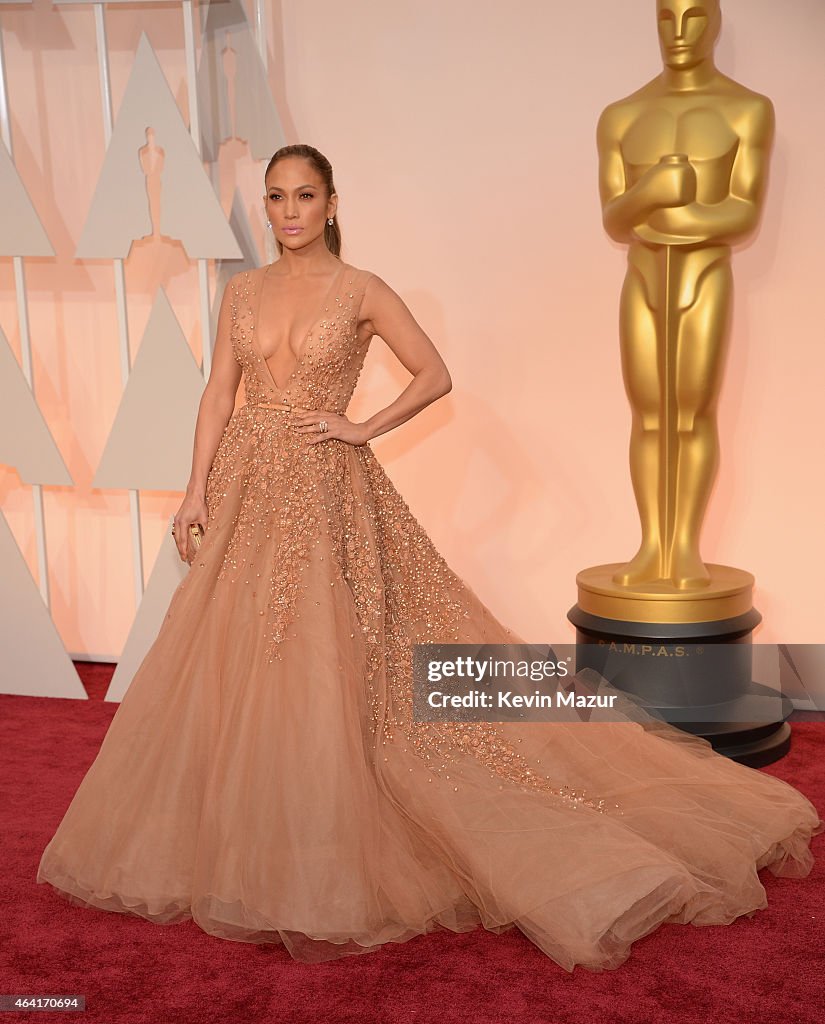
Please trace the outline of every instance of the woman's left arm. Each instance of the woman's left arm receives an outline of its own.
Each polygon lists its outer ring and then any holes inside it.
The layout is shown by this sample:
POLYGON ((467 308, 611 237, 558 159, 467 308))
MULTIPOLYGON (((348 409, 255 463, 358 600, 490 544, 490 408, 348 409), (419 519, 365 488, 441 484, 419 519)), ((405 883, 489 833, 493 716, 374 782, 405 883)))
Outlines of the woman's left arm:
POLYGON ((334 438, 356 445, 361 445, 403 423, 451 390, 452 383, 448 369, 432 341, 422 329, 400 296, 379 277, 372 275, 367 283, 360 309, 360 320, 367 323, 370 333, 381 337, 402 364, 414 376, 405 390, 390 404, 361 423, 353 423, 345 416, 324 412, 323 417, 328 422, 328 431, 318 433, 319 411, 295 415, 293 420, 300 432, 307 434, 308 444, 334 438))

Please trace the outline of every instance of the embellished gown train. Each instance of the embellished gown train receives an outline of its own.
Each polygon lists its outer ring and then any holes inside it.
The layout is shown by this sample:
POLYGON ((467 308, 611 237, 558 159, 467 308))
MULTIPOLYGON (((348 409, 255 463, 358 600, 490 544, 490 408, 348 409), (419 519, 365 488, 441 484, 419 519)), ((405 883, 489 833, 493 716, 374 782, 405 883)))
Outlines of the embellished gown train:
POLYGON ((354 446, 332 439, 309 446, 288 424, 289 406, 345 412, 370 345, 357 316, 369 273, 342 263, 289 379, 277 385, 255 339, 264 269, 239 274, 229 284, 231 346, 243 370, 247 403, 234 412, 220 441, 207 483, 208 526, 202 544, 59 827, 42 855, 37 877, 75 905, 138 915, 161 925, 191 918, 207 933, 236 941, 283 944, 294 959, 310 962, 365 952, 440 928, 460 932, 482 926, 497 933, 515 925, 562 968, 614 969, 628 957, 632 943, 664 922, 722 925, 768 905, 758 869, 800 878, 812 869, 811 837, 824 829, 814 805, 790 785, 716 754, 707 742, 658 721, 420 724, 412 716, 411 645, 423 642, 520 643, 446 565, 367 445, 354 446))

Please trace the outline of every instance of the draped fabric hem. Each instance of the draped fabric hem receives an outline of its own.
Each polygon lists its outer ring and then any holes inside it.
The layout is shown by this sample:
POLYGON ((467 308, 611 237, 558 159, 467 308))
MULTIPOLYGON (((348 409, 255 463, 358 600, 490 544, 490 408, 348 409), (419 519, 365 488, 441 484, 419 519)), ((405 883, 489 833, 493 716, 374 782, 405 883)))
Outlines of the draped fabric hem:
MULTIPOLYGON (((515 927, 564 970, 571 972, 577 966, 594 973, 618 968, 629 958, 633 944, 664 924, 692 924, 699 927, 728 925, 741 916, 749 917, 767 906, 767 895, 756 873, 764 867, 777 876, 803 878, 812 870, 813 858, 809 845, 812 837, 825 830, 824 821, 800 826, 752 862, 754 885, 737 895, 698 878, 676 862, 658 869, 647 866, 618 872, 602 883, 615 886, 626 875, 630 902, 601 934, 581 937, 577 942, 556 929, 561 915, 556 898, 525 912, 521 910, 517 919, 499 918, 465 896, 414 923, 389 916, 367 931, 352 929, 356 934, 320 934, 294 927, 277 926, 239 900, 226 900, 208 891, 196 897, 159 895, 150 900, 111 891, 100 892, 89 889, 67 874, 50 867, 47 878, 41 868, 36 882, 47 885, 71 905, 138 916, 156 924, 170 925, 192 920, 204 932, 227 940, 260 945, 283 946, 293 960, 310 964, 371 952, 390 942, 399 943, 437 931, 468 932, 481 928, 499 935, 515 927), (631 881, 636 876, 652 888, 633 897, 631 881), (657 881, 663 869, 668 874, 657 881)), ((576 898, 576 892, 566 892, 565 899, 576 898)))
POLYGON ((774 843, 756 862, 757 871, 767 867, 775 877, 804 878, 810 874, 814 864, 814 857, 810 845, 812 838, 825 831, 825 821, 820 820, 812 824, 808 822, 798 825, 789 836, 774 843))

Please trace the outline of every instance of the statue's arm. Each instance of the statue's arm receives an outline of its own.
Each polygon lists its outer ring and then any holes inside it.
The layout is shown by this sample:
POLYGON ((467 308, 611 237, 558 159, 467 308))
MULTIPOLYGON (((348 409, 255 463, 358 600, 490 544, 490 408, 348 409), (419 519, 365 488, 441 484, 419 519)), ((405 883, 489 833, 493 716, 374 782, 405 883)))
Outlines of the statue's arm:
POLYGON ((775 117, 773 107, 769 100, 761 98, 746 115, 732 172, 729 195, 719 203, 709 204, 693 202, 682 207, 657 211, 647 221, 654 230, 701 242, 729 244, 750 233, 758 222, 767 178, 769 158, 775 130, 775 117))
POLYGON ((599 159, 599 185, 604 227, 610 237, 619 242, 631 242, 631 231, 635 224, 647 218, 650 210, 638 185, 628 190, 626 180, 623 157, 621 152, 619 119, 611 108, 607 108, 600 117, 597 129, 597 144, 599 159))
POLYGON ((616 241, 628 243, 636 240, 635 227, 646 223, 656 210, 685 204, 695 193, 695 177, 690 167, 654 165, 631 188, 627 187, 624 160, 621 149, 621 139, 625 126, 621 108, 609 107, 601 114, 597 129, 597 145, 599 157, 599 185, 605 231, 616 241))

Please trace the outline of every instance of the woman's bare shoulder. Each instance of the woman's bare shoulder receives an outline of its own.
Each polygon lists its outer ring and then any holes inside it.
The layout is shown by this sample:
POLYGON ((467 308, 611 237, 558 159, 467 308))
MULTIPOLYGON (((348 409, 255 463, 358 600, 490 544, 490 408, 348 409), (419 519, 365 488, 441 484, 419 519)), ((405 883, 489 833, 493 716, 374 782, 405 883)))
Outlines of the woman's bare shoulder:
POLYGON ((268 264, 260 267, 250 266, 236 272, 229 277, 225 286, 225 295, 236 301, 250 298, 250 296, 257 295, 261 283, 268 268, 268 264))
POLYGON ((262 278, 266 271, 267 265, 259 267, 251 266, 236 272, 227 279, 226 286, 227 289, 238 290, 242 287, 255 284, 262 278))
POLYGON ((357 267, 350 264, 345 264, 351 277, 358 280, 364 288, 372 283, 372 291, 383 287, 388 287, 383 279, 375 272, 369 269, 362 267, 357 267))

